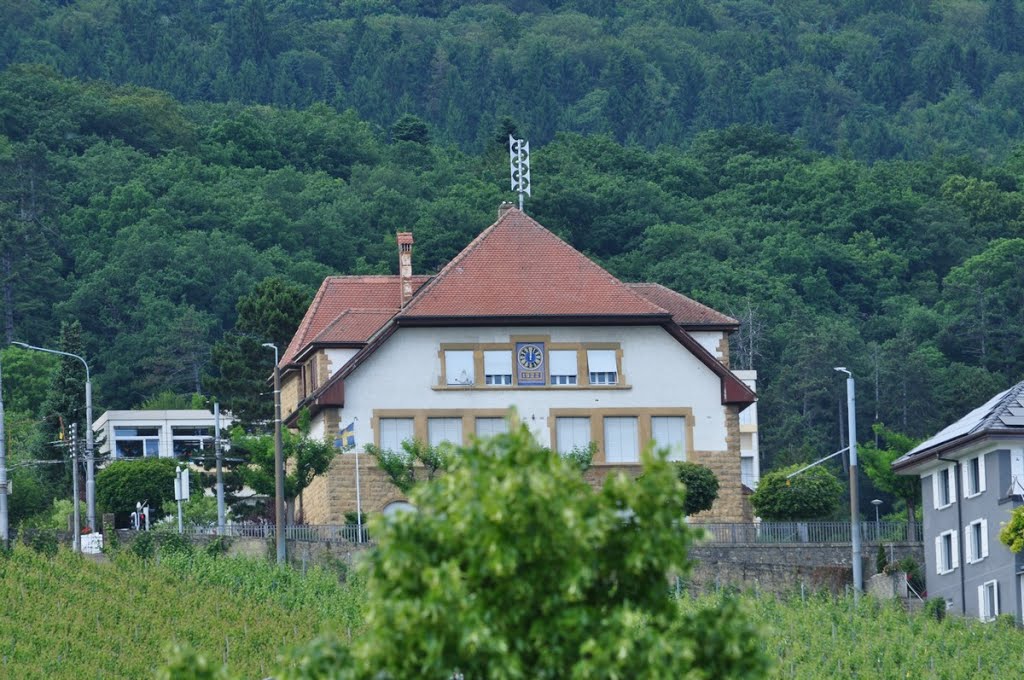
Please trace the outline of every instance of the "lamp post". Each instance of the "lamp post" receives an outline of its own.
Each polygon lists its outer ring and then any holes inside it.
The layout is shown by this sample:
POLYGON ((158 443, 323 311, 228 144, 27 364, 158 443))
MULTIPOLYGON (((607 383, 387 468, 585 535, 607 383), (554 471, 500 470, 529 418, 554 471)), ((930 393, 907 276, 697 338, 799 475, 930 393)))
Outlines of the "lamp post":
POLYGON ((849 475, 850 479, 850 504, 851 526, 852 561, 854 596, 855 602, 859 601, 859 597, 863 587, 863 580, 861 558, 861 539, 859 515, 858 466, 856 434, 855 393, 855 382, 851 372, 844 367, 837 367, 833 370, 847 374, 848 438, 850 457, 849 475))
POLYGON ((7 476, 5 442, 4 415, 2 388, 2 368, 0 368, 0 541, 4 550, 9 547, 8 495, 7 490, 7 476))
POLYGON ((22 342, 12 342, 11 344, 27 349, 69 357, 79 360, 85 368, 86 374, 85 392, 86 420, 86 486, 87 524, 94 532, 96 529, 95 494, 95 471, 94 444, 92 408, 92 390, 90 368, 84 357, 72 353, 35 346, 22 342))
POLYGON ((284 564, 286 556, 284 530, 284 486, 282 436, 281 397, 279 354, 277 346, 272 343, 262 343, 263 347, 273 349, 275 356, 274 379, 275 421, 275 495, 276 532, 276 542, 277 564, 284 564))
POLYGON ((876 521, 875 526, 876 540, 879 540, 880 535, 879 514, 879 507, 883 502, 879 499, 873 499, 871 502, 874 507, 875 511, 875 517, 876 521))

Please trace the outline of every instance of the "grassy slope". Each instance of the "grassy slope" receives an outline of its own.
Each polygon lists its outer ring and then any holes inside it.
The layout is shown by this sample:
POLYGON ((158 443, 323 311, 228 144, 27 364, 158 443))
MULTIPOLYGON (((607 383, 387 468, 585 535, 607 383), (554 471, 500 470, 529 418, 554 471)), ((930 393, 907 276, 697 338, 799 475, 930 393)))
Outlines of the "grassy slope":
POLYGON ((0 557, 0 678, 152 678, 169 640, 186 642, 212 661, 227 660, 233 671, 244 677, 264 677, 271 669, 276 656, 284 647, 307 641, 323 629, 347 634, 346 618, 338 613, 344 604, 344 591, 330 573, 320 572, 305 580, 267 567, 236 560, 196 557, 193 566, 171 557, 158 565, 123 556, 111 564, 99 564, 62 551, 52 560, 20 547, 9 557, 0 557), (315 593, 322 606, 310 610, 307 605, 315 593))

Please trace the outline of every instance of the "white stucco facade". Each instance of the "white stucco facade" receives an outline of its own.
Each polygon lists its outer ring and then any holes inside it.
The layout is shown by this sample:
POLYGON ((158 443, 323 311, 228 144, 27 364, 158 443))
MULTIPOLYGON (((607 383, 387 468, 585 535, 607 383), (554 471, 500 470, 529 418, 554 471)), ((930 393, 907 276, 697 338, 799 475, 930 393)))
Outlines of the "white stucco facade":
MULTIPOLYGON (((719 377, 660 326, 582 327, 507 327, 401 328, 345 380, 345 404, 337 411, 340 428, 354 422, 355 445, 360 449, 380 435, 373 430, 374 414, 400 412, 453 413, 516 408, 520 421, 527 424, 540 442, 546 444, 552 440, 550 418, 553 409, 609 409, 638 410, 677 407, 692 411, 692 449, 718 452, 727 449, 727 430, 719 377), (442 347, 476 345, 484 347, 512 343, 515 339, 544 337, 549 344, 616 345, 621 349, 621 384, 613 386, 552 386, 538 387, 484 386, 480 375, 474 387, 450 387, 442 383, 442 347)), ((323 416, 316 418, 314 435, 323 435, 323 416)))

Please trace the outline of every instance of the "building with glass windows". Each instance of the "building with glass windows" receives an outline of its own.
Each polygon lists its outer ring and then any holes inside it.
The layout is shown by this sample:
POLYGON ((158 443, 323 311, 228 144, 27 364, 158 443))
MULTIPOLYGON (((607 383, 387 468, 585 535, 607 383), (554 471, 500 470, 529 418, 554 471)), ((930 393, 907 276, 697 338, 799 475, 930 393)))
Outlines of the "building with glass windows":
MULTIPOLYGON (((98 453, 109 460, 132 459, 147 457, 172 457, 189 460, 213 455, 213 441, 215 429, 214 415, 207 410, 113 410, 105 412, 93 425, 98 453)), ((225 430, 233 422, 229 415, 221 413, 221 425, 225 430)))
POLYGON ((998 538, 1002 525, 1009 521, 1012 512, 1024 503, 1024 382, 1020 382, 959 419, 893 462, 892 467, 896 473, 919 476, 921 483, 927 587, 929 597, 942 597, 951 612, 990 621, 1002 614, 1011 614, 1020 625, 1024 618, 1024 553, 1013 554, 998 538))
MULTIPOLYGON (((540 442, 561 453, 593 446, 595 453, 589 475, 595 484, 612 471, 638 472, 641 449, 651 444, 667 450, 672 459, 697 462, 713 469, 721 483, 718 501, 701 519, 708 521, 750 521, 743 488, 756 484, 757 462, 741 464, 743 453, 756 457, 756 418, 752 371, 741 377, 729 369, 728 336, 739 328, 738 321, 658 284, 622 282, 522 212, 505 203, 494 222, 434 276, 412 275, 412 233, 398 233, 398 276, 333 276, 324 281, 281 360, 283 414, 294 425, 302 408, 310 409, 314 436, 332 436, 347 449, 305 493, 306 519, 313 523, 337 523, 355 507, 355 454, 368 444, 397 451, 404 440, 460 444, 505 431, 510 407, 540 442)), ((364 511, 383 511, 405 500, 366 456, 362 458, 360 494, 364 511)))

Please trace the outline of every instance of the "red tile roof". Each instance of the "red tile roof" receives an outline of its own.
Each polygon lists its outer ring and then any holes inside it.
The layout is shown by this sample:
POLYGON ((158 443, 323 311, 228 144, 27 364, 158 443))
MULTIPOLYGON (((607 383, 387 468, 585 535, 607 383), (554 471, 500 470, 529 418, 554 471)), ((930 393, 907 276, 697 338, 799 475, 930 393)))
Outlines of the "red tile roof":
MULTIPOLYGON (((281 360, 281 367, 289 365, 301 351, 344 313, 351 310, 390 310, 389 318, 399 311, 401 304, 400 280, 398 276, 334 276, 326 278, 315 296, 281 360)), ((413 276, 414 292, 430 278, 425 276, 413 276)), ((361 324, 369 323, 373 315, 359 318, 361 324)), ((388 320, 384 319, 380 325, 388 320)))
POLYGON ((344 312, 310 342, 314 344, 321 343, 327 344, 334 343, 365 343, 378 330, 395 315, 397 310, 393 309, 374 310, 370 309, 351 309, 344 312))
POLYGON ((668 312, 630 288, 519 210, 510 208, 476 238, 423 288, 402 311, 398 318, 475 317, 651 316, 664 317, 668 312))
POLYGON ((702 326, 725 327, 739 327, 738 321, 677 292, 658 284, 652 283, 626 283, 629 288, 655 304, 671 313, 674 321, 679 325, 685 328, 697 330, 702 326))

